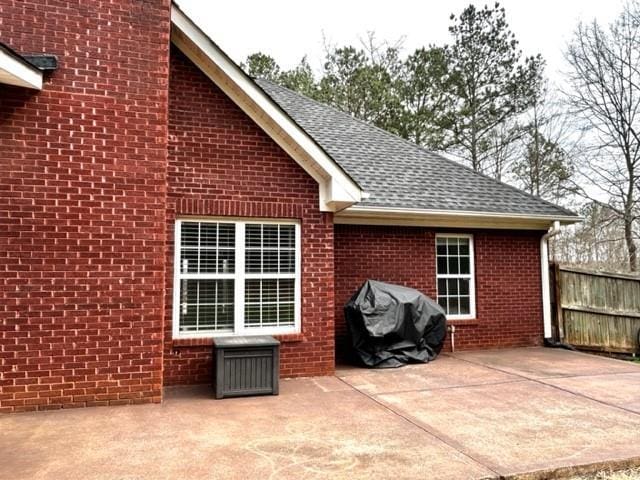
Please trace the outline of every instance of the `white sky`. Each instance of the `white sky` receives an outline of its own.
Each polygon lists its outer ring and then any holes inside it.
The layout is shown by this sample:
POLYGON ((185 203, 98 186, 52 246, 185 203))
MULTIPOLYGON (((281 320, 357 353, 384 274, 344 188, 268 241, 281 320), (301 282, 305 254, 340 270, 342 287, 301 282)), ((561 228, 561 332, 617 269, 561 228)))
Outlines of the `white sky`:
MULTIPOLYGON (((368 31, 375 31, 377 39, 393 42, 403 37, 405 54, 430 43, 443 44, 449 40, 448 30, 450 13, 459 14, 470 2, 469 0, 423 1, 394 0, 378 1, 325 0, 318 2, 283 0, 258 1, 240 0, 223 2, 199 0, 177 0, 180 7, 195 20, 218 45, 238 63, 244 60, 247 55, 259 51, 269 54, 285 69, 294 67, 306 53, 312 67, 319 71, 323 58, 323 34, 332 45, 360 45, 359 39, 365 37, 368 31)), ((525 55, 541 53, 547 61, 547 74, 556 81, 563 66, 562 51, 579 20, 591 21, 594 17, 606 24, 622 10, 623 0, 505 0, 500 3, 506 8, 508 23, 515 34, 525 55)), ((494 2, 472 1, 479 6, 494 2)))

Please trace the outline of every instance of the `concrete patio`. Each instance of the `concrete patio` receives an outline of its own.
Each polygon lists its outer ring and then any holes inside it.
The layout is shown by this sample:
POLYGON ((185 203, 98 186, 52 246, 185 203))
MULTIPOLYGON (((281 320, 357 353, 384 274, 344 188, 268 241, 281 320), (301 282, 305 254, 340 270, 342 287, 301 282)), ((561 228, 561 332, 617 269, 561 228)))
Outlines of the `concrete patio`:
POLYGON ((513 477, 548 478, 609 465, 621 466, 640 464, 640 365, 561 350, 532 348, 461 353, 442 356, 430 365, 415 365, 396 370, 339 369, 336 376, 281 381, 281 396, 214 401, 208 387, 168 389, 163 405, 101 408, 0 416, 0 478, 25 479, 243 479, 406 478, 461 479, 513 477))

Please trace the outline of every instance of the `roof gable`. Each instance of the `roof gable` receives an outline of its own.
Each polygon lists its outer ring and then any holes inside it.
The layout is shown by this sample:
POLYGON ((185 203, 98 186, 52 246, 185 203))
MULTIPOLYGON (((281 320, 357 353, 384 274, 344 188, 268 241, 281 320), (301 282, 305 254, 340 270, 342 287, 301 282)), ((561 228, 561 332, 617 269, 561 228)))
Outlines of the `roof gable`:
POLYGON ((252 80, 174 3, 171 12, 171 41, 177 47, 319 184, 320 210, 337 212, 335 221, 366 223, 377 221, 398 224, 427 224, 435 226, 452 226, 510 228, 547 228, 551 222, 575 223, 581 218, 570 211, 479 173, 390 133, 356 119, 345 113, 265 80, 252 80))
POLYGON ((304 130, 248 76, 188 17, 173 3, 171 13, 171 41, 259 126, 313 178, 319 183, 320 211, 339 211, 362 200, 363 193, 360 187, 332 157, 328 155, 308 133, 304 130))

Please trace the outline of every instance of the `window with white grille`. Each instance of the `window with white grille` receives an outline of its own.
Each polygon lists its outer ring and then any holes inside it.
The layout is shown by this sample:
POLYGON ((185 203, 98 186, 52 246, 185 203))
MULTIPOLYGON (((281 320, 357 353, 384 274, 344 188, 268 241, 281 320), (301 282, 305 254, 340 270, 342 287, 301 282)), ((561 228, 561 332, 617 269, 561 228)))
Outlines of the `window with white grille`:
POLYGON ((192 337, 231 334, 293 333, 300 331, 300 225, 289 221, 222 220, 177 220, 175 235, 176 239, 174 297, 174 337, 192 337))
POLYGON ((470 319, 475 318, 475 291, 474 268, 473 239, 472 235, 458 234, 437 234, 436 239, 437 301, 450 319, 470 319))

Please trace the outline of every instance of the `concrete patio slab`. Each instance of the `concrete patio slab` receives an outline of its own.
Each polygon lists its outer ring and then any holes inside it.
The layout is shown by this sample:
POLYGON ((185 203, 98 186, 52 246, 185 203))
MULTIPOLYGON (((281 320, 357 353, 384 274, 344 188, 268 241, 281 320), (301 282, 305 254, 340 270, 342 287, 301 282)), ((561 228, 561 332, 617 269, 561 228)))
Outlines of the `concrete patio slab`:
POLYGON ((636 412, 640 414, 640 371, 637 373, 626 373, 611 375, 601 375, 578 377, 573 377, 546 379, 543 382, 569 391, 575 393, 589 397, 608 404, 636 412))
POLYGON ((32 414, 17 414, 0 418, 0 477, 16 479, 222 479, 314 479, 337 478, 361 479, 382 478, 413 479, 418 471, 442 479, 485 478, 494 473, 335 378, 282 381, 281 395, 214 401, 210 389, 183 389, 169 393, 162 406, 99 408, 32 414))
POLYGON ((533 347, 531 348, 516 348, 512 349, 459 352, 452 354, 453 357, 507 373, 518 375, 532 379, 537 379, 555 377, 578 376, 618 373, 640 373, 640 365, 599 356, 561 349, 533 347))
POLYGON ((408 365, 402 368, 392 369, 367 369, 352 367, 341 367, 337 369, 336 375, 357 389, 370 395, 380 394, 390 392, 440 389, 474 385, 504 383, 525 380, 520 377, 460 360, 449 356, 442 356, 427 366, 420 364, 408 365))
POLYGON ((281 380, 281 395, 215 400, 210 387, 166 389, 164 404, 133 407, 94 408, 0 416, 0 478, 23 479, 81 479, 118 480, 179 478, 224 480, 256 478, 265 479, 461 479, 494 478, 545 479, 566 474, 618 466, 640 465, 640 365, 561 350, 533 349, 457 353, 453 356, 444 355, 432 363, 391 370, 340 368, 336 377, 281 380))
POLYGON ((540 383, 530 381, 442 390, 380 395, 378 399, 405 415, 430 432, 502 475, 511 475, 634 457, 640 457, 640 417, 540 383))

